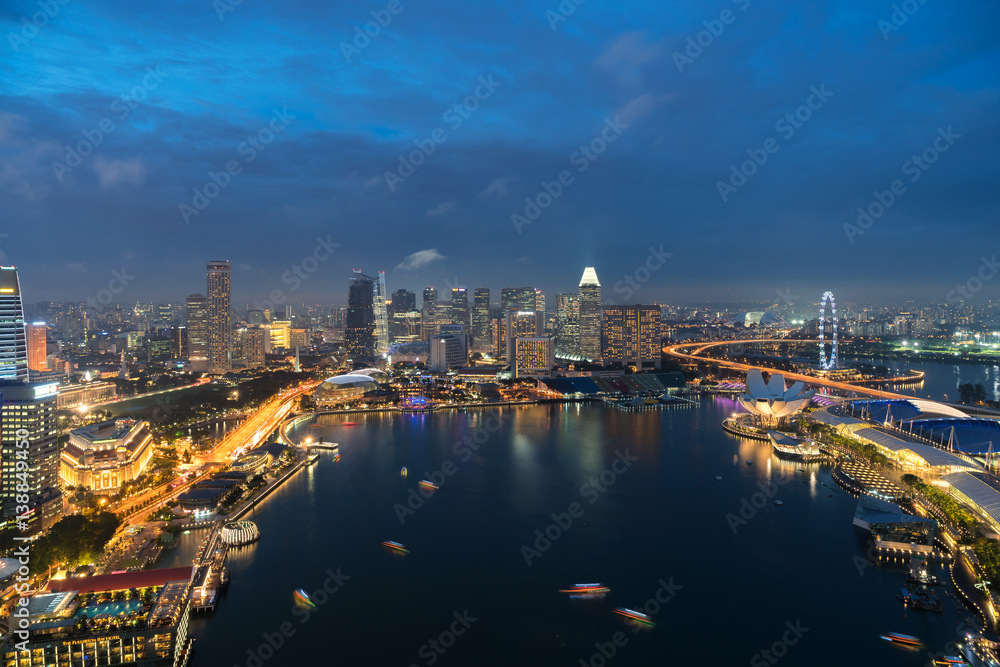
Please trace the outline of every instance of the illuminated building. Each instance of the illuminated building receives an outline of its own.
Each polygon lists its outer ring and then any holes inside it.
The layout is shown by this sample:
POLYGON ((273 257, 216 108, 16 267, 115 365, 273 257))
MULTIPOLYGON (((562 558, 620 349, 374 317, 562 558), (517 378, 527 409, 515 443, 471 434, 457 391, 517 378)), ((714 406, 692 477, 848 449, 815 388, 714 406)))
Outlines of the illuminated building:
POLYGON ((534 310, 541 313, 544 321, 546 309, 546 304, 545 297, 541 290, 535 287, 534 292, 535 296, 534 303, 534 310))
POLYGON ((57 436, 57 383, 32 383, 12 381, 0 384, 0 503, 5 524, 24 521, 19 516, 26 516, 27 527, 33 531, 46 528, 57 519, 61 506, 58 475, 59 455, 57 436), (24 505, 29 508, 27 513, 18 512, 17 508, 24 505), (20 502, 18 496, 23 499, 26 494, 28 503, 20 502))
POLYGON ((531 377, 550 377, 555 361, 555 340, 549 336, 536 336, 526 337, 522 336, 516 338, 514 342, 514 356, 511 364, 514 378, 531 377))
POLYGON ((8 633, 2 647, 5 667, 34 667, 40 665, 66 667, 98 665, 149 667, 182 667, 189 664, 192 639, 188 637, 192 576, 192 566, 180 568, 149 570, 105 575, 49 580, 44 589, 36 593, 27 603, 28 638, 19 650, 17 633, 8 633), (122 627, 113 627, 104 610, 112 596, 116 599, 130 599, 129 603, 119 602, 115 605, 130 609, 121 615, 122 627), (139 591, 146 592, 142 598, 134 594, 139 591))
POLYGON ((579 354, 579 299, 577 294, 558 294, 556 298, 556 329, 557 347, 563 354, 579 354))
POLYGON ((427 287, 423 289, 422 298, 422 306, 426 305, 429 302, 433 302, 437 301, 438 296, 436 288, 432 287, 427 287))
POLYGON ((437 372, 445 372, 450 369, 464 367, 468 362, 465 340, 464 335, 446 334, 431 337, 429 344, 430 348, 428 360, 428 369, 437 372))
POLYGON ((381 355, 387 352, 389 348, 389 327, 387 309, 387 289, 385 283, 385 271, 379 271, 377 280, 373 282, 373 303, 375 327, 375 355, 381 355))
POLYGON ((464 325, 467 329, 471 322, 467 288, 453 288, 451 291, 451 322, 464 325))
POLYGON ((57 403, 57 410, 64 410, 73 409, 90 406, 112 400, 116 397, 117 385, 113 382, 88 382, 77 385, 63 385, 58 388, 57 403))
POLYGON ((195 370, 207 370, 208 358, 208 304, 205 296, 198 294, 187 296, 186 304, 187 340, 188 340, 187 351, 188 356, 195 370))
POLYGON ((328 378, 313 391, 312 397, 318 409, 324 409, 333 407, 348 400, 361 396, 370 391, 377 389, 378 383, 370 376, 357 373, 352 373, 328 378))
POLYGON ((750 412, 757 415, 767 427, 773 427, 786 418, 805 408, 816 391, 806 390, 804 382, 798 380, 790 387, 786 387, 783 375, 773 372, 766 383, 759 368, 748 371, 746 382, 747 394, 738 397, 740 404, 750 412))
POLYGON ((17 269, 12 266, 0 266, 0 380, 28 380, 28 356, 24 318, 17 269))
POLYGON ((626 366, 632 366, 641 371, 645 365, 652 365, 657 369, 661 368, 660 321, 660 307, 655 305, 625 305, 623 306, 609 306, 603 309, 603 344, 602 357, 605 364, 616 362, 626 366))
POLYGON ((272 350, 283 349, 290 349, 291 345, 291 320, 273 320, 269 328, 270 330, 270 347, 272 350))
POLYGON ((506 343, 504 353, 509 364, 513 364, 514 356, 514 340, 519 337, 530 337, 541 336, 543 332, 542 315, 534 310, 518 311, 508 310, 506 314, 504 331, 506 343))
POLYGON ((63 448, 60 457, 60 478, 66 484, 72 486, 83 486, 97 493, 115 494, 124 483, 134 480, 142 474, 153 455, 152 436, 147 422, 134 419, 118 419, 70 431, 70 439, 63 448))
POLYGON ((536 309, 536 300, 535 289, 531 287, 509 288, 501 288, 501 309, 504 313, 510 310, 527 311, 536 309))
POLYGON ((231 264, 227 261, 214 261, 208 263, 207 271, 208 291, 208 345, 209 373, 228 373, 231 369, 231 338, 232 320, 230 296, 231 288, 231 264))
POLYGON ((474 297, 473 308, 471 317, 472 349, 479 352, 490 352, 492 342, 490 312, 490 289, 481 287, 474 290, 474 297))
POLYGON ((29 371, 44 372, 48 370, 47 363, 47 326, 45 322, 35 322, 26 325, 27 339, 27 355, 29 371))
POLYGON ((289 349, 301 348, 309 346, 309 338, 308 331, 304 329, 295 328, 297 329, 290 329, 289 334, 289 349))
POLYGON ((391 318, 394 314, 416 312, 416 294, 404 289, 400 289, 392 293, 391 298, 391 308, 388 312, 391 318))
POLYGON ((257 326, 252 326, 245 329, 243 343, 245 364, 249 368, 263 367, 265 364, 265 336, 267 333, 263 327, 257 326))
POLYGON ((349 357, 354 360, 370 360, 374 358, 376 342, 375 337, 375 317, 373 299, 375 293, 374 286, 374 279, 356 270, 352 276, 348 299, 348 310, 346 319, 345 340, 349 357))
POLYGON ((578 290, 579 298, 579 341, 580 355, 586 359, 593 361, 601 361, 601 334, 602 314, 601 287, 595 269, 591 267, 586 267, 581 279, 578 290))
POLYGON ((418 310, 409 312, 395 312, 390 320, 391 339, 393 343, 416 341, 421 340, 421 314, 418 310))
POLYGON ((170 332, 171 336, 171 352, 174 359, 184 359, 188 357, 188 337, 187 328, 183 326, 171 328, 170 332))

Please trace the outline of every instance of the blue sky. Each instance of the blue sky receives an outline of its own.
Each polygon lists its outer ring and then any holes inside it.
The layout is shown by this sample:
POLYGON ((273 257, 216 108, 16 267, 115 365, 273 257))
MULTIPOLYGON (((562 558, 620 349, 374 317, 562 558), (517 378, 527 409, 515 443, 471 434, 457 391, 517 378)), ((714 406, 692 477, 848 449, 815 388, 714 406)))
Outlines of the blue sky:
MULTIPOLYGON (((204 264, 218 258, 234 262, 234 301, 263 299, 277 288, 294 302, 343 302, 352 268, 387 271, 388 289, 535 285, 550 293, 575 290, 584 266, 595 265, 609 298, 625 301, 624 278, 633 276, 632 302, 771 299, 786 288, 806 301, 830 288, 842 299, 917 298, 942 301, 1000 249, 997 219, 1000 5, 914 0, 893 20, 893 2, 598 2, 545 2, 445 3, 421 0, 362 2, 171 2, 147 6, 107 1, 5 2, 0 10, 0 259, 20 266, 26 300, 86 299, 106 287, 115 270, 134 276, 117 299, 171 301, 204 290, 204 264), (340 245, 297 284, 287 274, 318 249, 317 237, 340 245), (866 229, 857 225, 858 207, 876 212, 896 179, 900 195, 866 229), (365 42, 355 33, 377 17, 392 18, 365 42), (525 198, 547 205, 529 225, 512 216, 534 213, 525 198), (419 147, 426 148, 412 174, 399 163, 419 147), (647 275, 650 248, 671 256, 647 275), (908 160, 927 151, 934 163, 907 170, 908 160), (227 185, 200 200, 213 175, 227 185), (543 182, 554 192, 562 172, 566 184, 549 204, 543 182), (752 175, 732 177, 732 166, 752 175)), ((999 275, 974 297, 996 299, 999 275)))

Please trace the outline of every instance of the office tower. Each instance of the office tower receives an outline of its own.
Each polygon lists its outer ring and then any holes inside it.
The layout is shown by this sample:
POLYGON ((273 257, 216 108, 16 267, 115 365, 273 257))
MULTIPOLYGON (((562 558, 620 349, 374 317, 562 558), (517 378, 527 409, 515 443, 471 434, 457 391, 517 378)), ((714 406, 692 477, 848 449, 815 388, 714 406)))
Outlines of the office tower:
POLYGON ((516 338, 514 342, 514 353, 511 365, 514 378, 529 377, 550 377, 555 363, 555 340, 549 336, 522 336, 516 338))
POLYGON ((479 352, 489 352, 492 344, 490 315, 490 289, 481 287, 474 290, 474 299, 471 319, 472 349, 479 352))
POLYGON ((198 294, 188 296, 186 300, 187 353, 194 370, 207 370, 208 354, 208 303, 206 297, 198 294))
POLYGON ((292 328, 289 332, 289 349, 304 348, 309 346, 309 337, 308 330, 301 328, 292 328))
POLYGON ((501 288, 501 308, 505 313, 510 310, 525 311, 532 311, 536 309, 536 302, 535 289, 531 287, 509 288, 501 288))
POLYGON ((28 380, 28 356, 24 316, 17 271, 13 266, 0 267, 0 380, 28 380))
POLYGON ((505 348, 504 353, 509 364, 514 364, 514 342, 517 337, 535 337, 543 335, 541 314, 533 310, 517 311, 509 309, 506 313, 504 330, 505 336, 505 348))
POLYGON ((535 310, 541 313, 543 318, 543 324, 545 320, 546 305, 545 297, 541 290, 537 288, 534 289, 535 301, 534 310, 535 310))
POLYGON ((23 381, 0 382, 0 502, 4 525, 16 524, 19 528, 33 532, 46 528, 57 519, 61 506, 61 495, 58 488, 59 450, 57 438, 57 383, 30 383, 23 381), (18 506, 27 506, 27 511, 18 511, 18 506))
POLYGON ((156 324, 157 328, 170 328, 174 323, 174 315, 173 304, 167 303, 165 304, 158 304, 156 308, 156 324))
POLYGON ((657 368, 661 368, 660 322, 660 307, 655 305, 606 306, 603 311, 603 346, 602 357, 605 364, 616 362, 626 366, 634 366, 641 371, 644 365, 651 365, 657 368))
POLYGON ((214 261, 209 263, 207 269, 208 291, 208 345, 209 373, 228 373, 231 369, 231 332, 232 328, 230 295, 231 291, 231 266, 229 261, 214 261))
POLYGON ((26 325, 27 339, 27 354, 29 371, 38 372, 44 372, 48 370, 47 365, 47 326, 45 322, 35 322, 26 325))
POLYGON ((379 271, 377 280, 373 283, 373 302, 375 325, 375 356, 385 354, 389 349, 389 328, 387 312, 387 292, 385 282, 385 275, 384 271, 379 271))
POLYGON ((356 361, 370 361, 374 359, 375 353, 375 318, 373 302, 375 291, 374 285, 375 279, 355 270, 349 289, 348 302, 348 308, 345 327, 345 340, 349 356, 356 361))
POLYGON ((579 354, 579 299, 577 294, 558 294, 556 298, 556 342, 557 348, 562 354, 573 355, 579 354))
POLYGON ((453 288, 451 291, 451 319, 452 323, 461 324, 468 330, 471 320, 470 305, 468 299, 468 293, 466 288, 453 288))
POLYGON ((432 287, 427 287, 423 289, 422 300, 422 307, 429 302, 433 302, 437 301, 438 295, 436 288, 432 287))
POLYGON ((172 348, 172 339, 168 336, 146 336, 143 340, 143 350, 146 361, 153 362, 160 362, 167 361, 171 358, 172 348))
POLYGON ((172 352, 173 359, 183 359, 188 358, 188 331, 186 327, 181 326, 171 328, 172 352))
POLYGON ((390 326, 391 340, 394 342, 404 342, 417 341, 421 340, 421 323, 422 315, 418 310, 411 312, 398 312, 394 314, 390 320, 390 326))
POLYGON ((344 327, 346 326, 348 307, 340 307, 338 308, 333 308, 331 312, 332 322, 332 326, 339 327, 344 327))
POLYGON ((595 269, 591 267, 586 267, 579 285, 579 337, 580 355, 584 358, 591 361, 601 361, 601 334, 602 314, 601 287, 595 269))
POLYGON ((275 350, 284 350, 291 349, 291 320, 273 320, 270 326, 270 349, 275 350))
POLYGON ((390 316, 400 313, 410 313, 416 311, 416 297, 415 293, 403 289, 399 289, 391 294, 392 308, 390 312, 390 316))

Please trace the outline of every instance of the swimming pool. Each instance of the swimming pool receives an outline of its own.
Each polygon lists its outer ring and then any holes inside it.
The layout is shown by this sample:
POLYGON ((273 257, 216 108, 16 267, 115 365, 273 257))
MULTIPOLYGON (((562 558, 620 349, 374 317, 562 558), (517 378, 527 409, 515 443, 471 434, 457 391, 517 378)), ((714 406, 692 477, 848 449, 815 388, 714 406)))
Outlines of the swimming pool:
POLYGON ((141 600, 130 600, 128 601, 121 601, 104 603, 91 606, 78 612, 75 617, 84 618, 95 618, 103 616, 110 617, 129 614, 142 606, 141 600))

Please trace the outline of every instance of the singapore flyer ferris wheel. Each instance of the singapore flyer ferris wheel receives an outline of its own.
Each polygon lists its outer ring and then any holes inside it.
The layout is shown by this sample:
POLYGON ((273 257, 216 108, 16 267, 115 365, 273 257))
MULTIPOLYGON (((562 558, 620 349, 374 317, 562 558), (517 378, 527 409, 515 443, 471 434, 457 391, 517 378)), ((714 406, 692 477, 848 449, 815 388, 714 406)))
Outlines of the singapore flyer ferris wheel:
POLYGON ((833 293, 828 291, 823 294, 820 305, 820 313, 818 322, 819 344, 819 359, 820 367, 824 370, 833 370, 837 368, 838 342, 836 307, 833 293), (829 300, 831 313, 830 317, 830 321, 832 325, 832 349, 831 354, 827 357, 825 346, 826 318, 826 305, 829 300))

